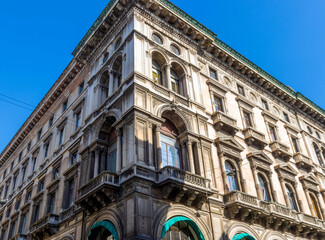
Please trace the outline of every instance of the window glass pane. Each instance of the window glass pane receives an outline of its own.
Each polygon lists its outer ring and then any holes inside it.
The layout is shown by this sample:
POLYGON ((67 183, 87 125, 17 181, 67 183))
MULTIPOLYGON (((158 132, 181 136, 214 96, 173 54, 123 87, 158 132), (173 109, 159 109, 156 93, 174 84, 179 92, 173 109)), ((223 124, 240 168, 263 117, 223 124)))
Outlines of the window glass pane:
POLYGON ((162 39, 156 34, 151 35, 153 36, 154 41, 160 45, 164 44, 163 43, 162 39))
POLYGON ((167 154, 167 144, 163 142, 161 142, 161 146, 162 160, 162 167, 164 167, 168 165, 167 154))
POLYGON ((110 153, 109 152, 108 161, 108 171, 110 172, 114 172, 112 173, 116 172, 116 153, 117 153, 116 149, 114 150, 110 153))
POLYGON ((210 77, 217 80, 217 72, 214 70, 210 69, 210 77))

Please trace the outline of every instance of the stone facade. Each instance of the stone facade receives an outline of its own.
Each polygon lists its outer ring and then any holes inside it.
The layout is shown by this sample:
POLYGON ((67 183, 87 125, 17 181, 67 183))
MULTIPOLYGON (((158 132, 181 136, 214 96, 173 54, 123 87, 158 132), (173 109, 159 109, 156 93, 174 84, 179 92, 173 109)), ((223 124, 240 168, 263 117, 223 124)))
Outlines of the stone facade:
POLYGON ((325 239, 325 163, 325 112, 300 94, 287 87, 223 43, 213 33, 166 0, 112 0, 74 51, 74 58, 41 102, 0 155, 0 223, 0 240, 9 239, 94 239, 102 228, 104 236, 95 239, 181 239, 171 233, 182 234, 181 223, 193 232, 184 235, 196 239, 254 239, 258 240, 299 239, 325 239))

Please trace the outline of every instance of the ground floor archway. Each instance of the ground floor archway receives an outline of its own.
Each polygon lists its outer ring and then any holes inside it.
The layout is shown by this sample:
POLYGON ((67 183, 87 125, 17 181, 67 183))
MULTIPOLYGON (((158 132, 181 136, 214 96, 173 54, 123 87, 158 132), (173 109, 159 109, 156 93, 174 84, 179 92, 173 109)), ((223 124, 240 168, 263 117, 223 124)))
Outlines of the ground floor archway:
POLYGON ((91 229, 88 236, 88 240, 119 240, 117 232, 115 226, 109 221, 101 221, 94 224, 91 229))
POLYGON ((186 217, 181 216, 177 216, 170 219, 164 224, 161 235, 161 239, 166 240, 205 240, 201 231, 194 221, 186 217))
POLYGON ((256 240, 254 237, 247 233, 239 233, 235 235, 232 239, 233 240, 256 240))

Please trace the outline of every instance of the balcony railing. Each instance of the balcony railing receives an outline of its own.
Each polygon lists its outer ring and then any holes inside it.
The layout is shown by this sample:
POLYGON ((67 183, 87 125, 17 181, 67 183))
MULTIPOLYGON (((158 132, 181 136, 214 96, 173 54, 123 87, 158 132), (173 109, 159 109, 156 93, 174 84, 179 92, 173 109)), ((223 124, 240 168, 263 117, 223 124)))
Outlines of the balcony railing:
POLYGON ((177 202, 181 202, 189 206, 194 206, 200 209, 207 200, 208 196, 210 196, 214 193, 210 190, 210 180, 195 174, 178 169, 170 166, 166 166, 158 172, 157 179, 157 184, 162 187, 161 192, 162 194, 162 198, 171 200, 177 202))
POLYGON ((243 132, 245 140, 247 141, 249 145, 254 145, 260 147, 261 149, 265 149, 264 148, 267 144, 265 140, 265 135, 262 133, 258 131, 251 127, 248 127, 244 129, 243 132))
POLYGON ((100 187, 107 186, 118 187, 119 185, 119 176, 114 173, 106 172, 102 172, 101 174, 96 177, 80 188, 79 193, 79 199, 83 198, 86 195, 90 193, 95 191, 98 188, 102 188, 100 187))
POLYGON ((224 113, 220 111, 217 111, 213 113, 212 117, 214 125, 215 126, 217 130, 222 130, 229 133, 234 135, 239 129, 238 129, 236 120, 228 116, 224 113))
POLYGON ((59 215, 50 213, 45 216, 32 224, 30 231, 31 231, 32 236, 40 236, 44 237, 45 232, 47 236, 51 236, 55 234, 57 231, 58 226, 59 222, 59 215))
POLYGON ((293 156, 294 160, 295 158, 296 165, 300 168, 304 168, 310 170, 313 168, 313 164, 310 158, 300 153, 295 153, 293 156))
POLYGON ((171 180, 176 181, 183 184, 192 185, 193 187, 197 187, 201 188, 206 189, 210 188, 210 180, 207 179, 198 175, 190 173, 174 167, 169 166, 162 168, 158 175, 158 184, 163 182, 167 180, 171 180))
POLYGON ((324 221, 303 213, 295 211, 281 204, 273 202, 265 202, 254 196, 241 192, 235 191, 224 195, 225 210, 227 215, 231 218, 235 218, 245 222, 253 223, 263 225, 268 228, 272 228, 276 230, 290 231, 296 235, 299 235, 303 233, 308 237, 312 238, 312 234, 325 234, 324 225, 324 221))
POLYGON ((289 160, 292 156, 289 152, 289 148, 288 146, 284 144, 279 142, 280 141, 274 141, 270 143, 270 147, 273 154, 277 157, 281 157, 285 160, 289 160))

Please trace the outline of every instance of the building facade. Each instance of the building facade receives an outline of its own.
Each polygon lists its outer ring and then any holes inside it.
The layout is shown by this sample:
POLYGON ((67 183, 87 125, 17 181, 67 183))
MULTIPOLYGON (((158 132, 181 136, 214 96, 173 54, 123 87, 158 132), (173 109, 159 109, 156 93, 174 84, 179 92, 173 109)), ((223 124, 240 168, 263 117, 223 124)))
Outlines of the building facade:
POLYGON ((15 239, 94 240, 107 239, 167 239, 244 240, 325 239, 325 112, 305 97, 280 82, 225 44, 211 31, 166 0, 111 0, 94 24, 73 52, 73 59, 34 111, 0 155, 0 240, 15 239))

